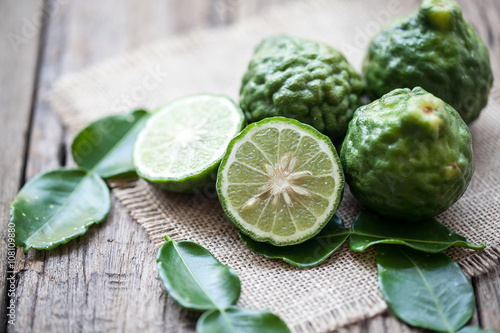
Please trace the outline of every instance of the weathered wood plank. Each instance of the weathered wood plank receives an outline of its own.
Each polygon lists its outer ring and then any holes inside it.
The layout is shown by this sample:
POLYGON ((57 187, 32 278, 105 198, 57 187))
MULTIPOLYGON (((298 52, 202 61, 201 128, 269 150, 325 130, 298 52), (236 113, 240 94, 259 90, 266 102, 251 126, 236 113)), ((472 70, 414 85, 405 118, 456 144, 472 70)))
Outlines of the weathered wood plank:
POLYGON ((498 78, 500 74, 500 2, 496 0, 475 1, 465 0, 458 0, 462 8, 464 18, 470 23, 479 34, 489 49, 490 55, 490 60, 495 77, 498 78))
MULTIPOLYGON (((40 34, 42 26, 39 16, 42 4, 41 0, 27 0, 22 2, 12 1, 0 1, 0 10, 2 17, 0 24, 0 30, 2 34, 0 41, 0 87, 0 100, 2 120, 2 129, 0 133, 0 140, 2 147, 2 156, 0 160, 0 226, 0 279, 1 283, 0 292, 0 318, 5 319, 6 313, 12 311, 7 306, 11 307, 9 299, 6 304, 6 297, 15 290, 9 286, 16 281, 10 266, 11 259, 8 259, 8 252, 16 252, 12 247, 8 248, 9 242, 8 222, 10 218, 10 212, 9 205, 23 182, 23 170, 29 131, 32 102, 32 98, 35 91, 36 73, 40 34)), ((4 331, 7 324, 6 320, 0 324, 0 331, 4 331)), ((15 319, 11 315, 8 319, 15 319)))
POLYGON ((130 227, 136 225, 121 206, 113 201, 113 209, 107 221, 101 225, 94 227, 83 237, 48 253, 35 253, 26 258, 29 262, 20 273, 20 283, 18 288, 20 316, 16 332, 40 332, 64 331, 101 332, 105 331, 120 332, 135 332, 143 330, 177 332, 192 331, 188 312, 177 306, 164 292, 155 272, 155 254, 144 230, 130 227))
MULTIPOLYGON (((142 243, 137 244, 134 237, 140 229, 128 218, 124 221, 121 216, 111 214, 107 221, 111 224, 104 226, 105 231, 93 237, 103 226, 96 227, 83 238, 51 252, 30 252, 26 258, 19 251, 18 262, 19 269, 18 304, 19 320, 15 331, 81 331, 124 330, 128 325, 131 330, 141 327, 129 324, 124 318, 140 323, 137 316, 161 316, 163 311, 174 313, 180 310, 176 307, 170 311, 171 306, 159 308, 159 312, 137 310, 132 304, 144 305, 137 301, 136 287, 142 287, 147 290, 155 289, 150 286, 151 281, 156 284, 157 292, 145 294, 144 304, 150 304, 148 296, 159 297, 162 293, 150 266, 141 266, 150 270, 143 275, 148 278, 140 279, 143 271, 130 269, 143 261, 154 263, 154 253, 150 251, 146 235, 141 235, 142 243), (131 299, 120 299, 118 295, 130 295, 131 299), (133 287, 128 289, 121 287, 128 282, 133 287), (135 278, 128 278, 131 271, 135 278), (124 267, 130 268, 122 272, 124 267), (129 315, 123 311, 131 311, 129 315)), ((89 64, 130 49, 144 42, 132 32, 147 26, 149 12, 141 16, 145 21, 138 22, 129 29, 128 19, 143 8, 153 9, 153 5, 137 8, 137 3, 130 1, 126 3, 120 1, 77 5, 66 2, 50 1, 47 6, 53 6, 42 55, 39 96, 36 101, 26 176, 30 178, 39 172, 65 164, 67 156, 64 144, 65 134, 62 126, 48 104, 46 95, 55 79, 62 74, 83 68, 89 64), (102 24, 108 24, 114 27, 101 34, 102 24)), ((154 31, 163 31, 165 27, 157 24, 154 31)), ((149 38, 153 34, 150 30, 142 34, 149 38)))
MULTIPOLYGON (((49 252, 31 251, 26 255, 19 251, 16 263, 19 273, 19 281, 17 298, 19 319, 16 327, 9 330, 15 332, 46 331, 125 331, 136 332, 140 330, 178 332, 193 332, 197 315, 178 307, 163 290, 156 273, 155 260, 156 252, 143 229, 136 225, 117 202, 113 202, 113 210, 105 223, 91 228, 87 234, 80 238, 49 252)), ((78 2, 58 2, 48 1, 48 6, 58 6, 50 18, 42 54, 39 93, 35 102, 32 133, 28 156, 26 177, 30 178, 40 172, 62 165, 71 164, 71 160, 64 145, 69 140, 59 120, 52 111, 46 98, 47 93, 58 76, 77 70, 108 57, 130 50, 159 38, 183 31, 211 25, 209 7, 197 7, 201 12, 196 20, 190 21, 193 5, 200 5, 202 1, 190 1, 191 10, 184 9, 184 15, 180 17, 174 9, 180 1, 168 1, 161 5, 154 1, 142 1, 139 6, 136 1, 78 2)))
POLYGON ((500 265, 498 265, 488 274, 480 276, 474 279, 473 278, 473 283, 476 295, 478 324, 482 327, 495 330, 500 332, 500 265))
MULTIPOLYGON (((197 315, 182 309, 163 291, 154 266, 155 252, 144 230, 134 223, 118 202, 113 201, 113 210, 105 223, 91 228, 86 235, 50 252, 30 251, 26 257, 18 251, 17 266, 19 270, 18 304, 19 322, 11 331, 23 332, 38 331, 148 331, 193 332, 197 315)), ((285 1, 201 0, 179 1, 103 1, 74 2, 50 0, 48 6, 59 6, 50 19, 43 49, 39 94, 35 101, 33 125, 27 163, 27 177, 60 165, 71 163, 65 145, 68 135, 50 108, 45 97, 57 77, 119 53, 125 52, 160 38, 206 27, 229 24, 285 1)), ((500 276, 492 274, 475 279, 479 312, 476 323, 495 328, 499 321, 494 313, 482 310, 489 307, 498 308, 500 276)), ((342 332, 419 332, 400 322, 388 312, 371 320, 366 320, 338 331, 342 332)), ((463 5, 475 9, 473 0, 462 0, 463 5)), ((478 22, 480 33, 488 34, 487 30, 480 31, 482 22, 478 22)), ((471 16, 470 21, 481 17, 471 16)), ((498 28, 495 32, 498 41, 498 28)))
MULTIPOLYGON (((182 310, 168 302, 160 302, 165 306, 148 309, 149 304, 158 304, 157 298, 165 298, 154 272, 155 254, 145 233, 115 204, 106 224, 91 229, 86 236, 50 252, 30 251, 26 257, 20 251, 17 262, 19 268, 18 303, 19 321, 14 331, 139 331, 145 321, 150 328, 166 327, 171 328, 180 327, 180 322, 166 323, 162 320, 165 312, 180 319, 187 316, 178 314, 182 310), (139 297, 137 290, 148 290, 139 297), (153 265, 140 265, 148 261, 153 265)), ((66 164, 68 157, 64 144, 66 135, 59 120, 52 111, 46 98, 46 94, 57 77, 65 73, 80 69, 92 63, 131 49, 155 38, 154 33, 158 31, 168 31, 167 22, 158 11, 154 20, 144 8, 152 11, 155 7, 152 2, 140 7, 135 1, 119 1, 100 3, 77 3, 50 1, 47 6, 54 6, 47 30, 47 35, 42 54, 39 95, 36 100, 26 176, 30 178, 39 172, 66 164), (149 28, 151 22, 155 22, 154 31, 149 28), (114 29, 102 29, 103 24, 114 29), (134 21, 138 16, 142 21, 134 21)))

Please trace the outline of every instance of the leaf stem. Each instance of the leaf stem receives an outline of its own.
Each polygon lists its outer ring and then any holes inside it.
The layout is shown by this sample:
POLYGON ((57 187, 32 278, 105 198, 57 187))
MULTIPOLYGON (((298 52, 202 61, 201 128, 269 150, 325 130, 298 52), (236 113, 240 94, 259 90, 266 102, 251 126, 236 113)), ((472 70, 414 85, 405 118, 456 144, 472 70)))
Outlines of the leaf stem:
POLYGON ((219 312, 221 313, 228 325, 231 329, 231 333, 232 332, 236 333, 237 332, 234 326, 231 322, 229 318, 226 313, 227 307, 226 309, 218 307, 219 312))
MULTIPOLYGON (((204 287, 199 281, 195 274, 193 272, 189 265, 187 263, 182 255, 179 250, 175 241, 172 241, 172 244, 180 259, 191 276, 195 282, 198 286, 208 298, 215 308, 220 310, 221 308, 214 300, 204 287)), ((170 241, 171 240, 169 236, 167 235, 165 236, 165 240, 167 236, 168 237, 170 241)))
MULTIPOLYGON (((486 242, 483 241, 481 244, 476 244, 470 243, 469 239, 461 240, 447 241, 431 240, 415 239, 390 235, 391 236, 373 234, 360 232, 351 228, 349 235, 371 237, 382 240, 399 240, 403 242, 408 242, 428 244, 437 244, 442 245, 447 247, 439 251, 440 252, 452 246, 468 248, 475 250, 483 250, 486 246, 486 242)), ((378 241, 373 241, 371 242, 375 243, 378 241)), ((365 248, 369 246, 365 246, 365 248)))
POLYGON ((402 249, 400 247, 399 249, 403 254, 411 263, 416 269, 425 285, 434 302, 440 317, 441 317, 447 329, 447 332, 452 333, 456 332, 455 331, 451 326, 446 317, 437 298, 434 293, 426 278, 418 264, 402 249))

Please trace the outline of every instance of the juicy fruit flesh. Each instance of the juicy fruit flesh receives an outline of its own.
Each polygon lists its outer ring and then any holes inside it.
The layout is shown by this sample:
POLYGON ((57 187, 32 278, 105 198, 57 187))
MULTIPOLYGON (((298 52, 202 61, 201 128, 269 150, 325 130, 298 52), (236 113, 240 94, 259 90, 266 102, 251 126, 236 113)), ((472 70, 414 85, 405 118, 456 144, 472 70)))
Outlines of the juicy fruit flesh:
POLYGON ((136 164, 141 174, 146 175, 150 179, 181 179, 189 175, 201 172, 221 158, 229 142, 238 131, 241 122, 234 110, 235 106, 228 99, 211 96, 198 96, 184 99, 169 105, 153 115, 140 135, 134 151, 136 164))
POLYGON ((314 137, 292 124, 276 123, 256 128, 234 145, 228 158, 223 176, 223 194, 230 214, 236 218, 244 229, 257 239, 269 240, 274 243, 297 241, 318 231, 334 212, 334 207, 338 202, 338 192, 343 183, 332 149, 325 142, 314 137))

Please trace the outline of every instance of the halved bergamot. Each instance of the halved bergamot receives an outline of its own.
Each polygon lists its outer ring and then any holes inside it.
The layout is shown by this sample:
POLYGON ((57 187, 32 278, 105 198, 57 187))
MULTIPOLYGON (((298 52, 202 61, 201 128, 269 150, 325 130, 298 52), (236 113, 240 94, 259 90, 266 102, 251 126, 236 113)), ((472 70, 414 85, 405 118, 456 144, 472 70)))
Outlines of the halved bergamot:
POLYGON ((273 117, 251 124, 230 142, 228 149, 221 162, 217 178, 217 190, 222 207, 229 219, 244 233, 258 241, 265 241, 278 246, 298 244, 314 236, 326 225, 337 209, 342 197, 344 185, 344 178, 339 158, 330 139, 312 127, 295 120, 281 117, 273 117))
POLYGON ((160 109, 152 115, 138 136, 134 149, 134 162, 138 175, 168 191, 186 193, 191 193, 203 190, 205 186, 211 182, 215 182, 215 175, 220 161, 231 139, 240 132, 244 125, 244 117, 239 107, 232 101, 224 96, 210 95, 193 95, 175 101, 160 109))

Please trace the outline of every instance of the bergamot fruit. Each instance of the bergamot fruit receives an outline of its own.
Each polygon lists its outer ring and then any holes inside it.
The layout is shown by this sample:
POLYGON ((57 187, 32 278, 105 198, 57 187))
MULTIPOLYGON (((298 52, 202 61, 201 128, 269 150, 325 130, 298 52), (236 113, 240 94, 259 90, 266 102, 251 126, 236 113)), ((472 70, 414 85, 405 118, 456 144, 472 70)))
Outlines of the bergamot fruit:
POLYGON ((280 116, 296 119, 312 126, 332 139, 337 139, 345 134, 348 122, 352 119, 352 114, 361 104, 361 96, 363 88, 362 78, 348 62, 342 54, 325 44, 318 42, 284 36, 275 36, 264 39, 257 47, 242 81, 240 93, 240 105, 249 123, 261 120, 267 117, 280 116))
POLYGON ((466 123, 470 123, 476 119, 486 104, 493 80, 488 51, 478 34, 463 18, 460 6, 454 0, 423 0, 419 10, 411 14, 407 18, 388 24, 371 42, 363 66, 368 95, 373 100, 397 88, 409 88, 420 86, 453 106, 460 114, 466 123))
POLYGON ((394 219, 410 221, 433 217, 447 209, 461 197, 468 185, 474 171, 471 138, 468 128, 460 116, 450 105, 419 87, 412 89, 396 89, 370 104, 361 107, 355 112, 341 149, 341 159, 347 182, 353 195, 375 212, 394 219))
POLYGON ((344 177, 338 156, 331 140, 312 127, 292 119, 281 117, 271 117, 249 125, 231 141, 220 165, 217 178, 217 192, 223 209, 229 219, 244 233, 258 241, 265 241, 278 246, 298 244, 316 235, 329 221, 337 209, 342 197, 344 185, 344 177))
POLYGON ((173 192, 190 193, 202 191, 211 183, 215 183, 217 169, 220 161, 230 141, 244 126, 244 117, 238 106, 227 97, 215 95, 201 94, 186 97, 173 102, 155 112, 149 119, 139 134, 134 147, 133 157, 137 175, 165 190, 173 192))

